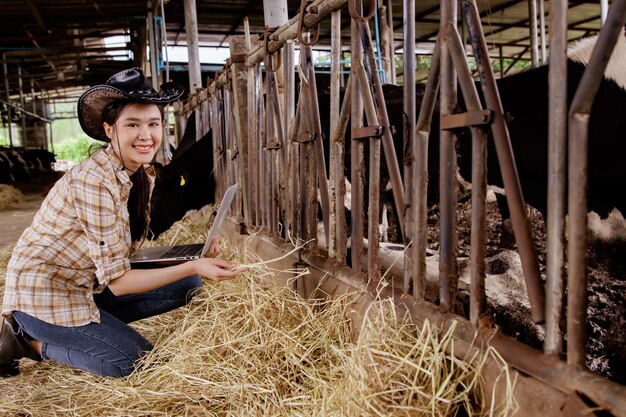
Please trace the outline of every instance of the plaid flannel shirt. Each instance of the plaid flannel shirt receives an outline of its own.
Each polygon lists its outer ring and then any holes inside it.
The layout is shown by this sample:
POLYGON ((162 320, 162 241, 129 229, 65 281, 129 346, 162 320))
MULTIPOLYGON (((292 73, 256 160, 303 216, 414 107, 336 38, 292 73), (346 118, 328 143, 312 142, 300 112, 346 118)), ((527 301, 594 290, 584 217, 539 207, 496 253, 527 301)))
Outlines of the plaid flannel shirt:
MULTIPOLYGON (((16 309, 52 324, 66 326, 78 326, 100 321, 99 311, 93 299, 93 294, 102 292, 110 281, 119 277, 130 269, 129 257, 142 243, 131 243, 127 202, 132 182, 110 146, 97 152, 84 162, 71 168, 51 189, 34 218, 31 226, 24 231, 13 252, 7 268, 2 314, 6 316, 16 309)), ((152 168, 148 168, 152 188, 154 183, 154 172, 152 168)))

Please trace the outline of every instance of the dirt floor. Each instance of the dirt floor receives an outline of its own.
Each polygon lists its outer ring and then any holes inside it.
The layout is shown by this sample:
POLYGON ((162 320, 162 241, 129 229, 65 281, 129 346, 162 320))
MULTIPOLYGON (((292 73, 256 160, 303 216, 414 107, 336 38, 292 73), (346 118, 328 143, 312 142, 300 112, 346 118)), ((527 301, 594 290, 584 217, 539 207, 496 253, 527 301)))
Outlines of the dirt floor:
MULTIPOLYGON (((626 341, 626 234, 624 230, 626 223, 620 216, 601 221, 592 213, 589 217, 590 230, 588 240, 588 318, 585 330, 587 337, 586 356, 589 369, 621 384, 626 384, 626 358, 623 353, 626 341)), ((514 237, 509 223, 502 224, 502 219, 495 200, 487 203, 487 240, 486 245, 487 257, 486 274, 488 310, 493 322, 507 335, 541 350, 545 334, 544 327, 532 323, 519 256, 515 250, 514 237)), ((529 206, 529 218, 542 276, 545 282, 545 255, 546 229, 543 215, 529 206)), ((459 257, 468 257, 470 253, 470 239, 471 203, 461 200, 457 206, 458 226, 459 257)), ((429 218, 429 244, 432 249, 438 249, 438 228, 437 215, 435 210, 429 218)), ((565 312, 561 328, 565 335, 565 312)), ((562 350, 567 351, 567 335, 562 350)), ((567 296, 565 289, 564 304, 567 296)))
POLYGON ((31 223, 34 215, 41 205, 43 200, 59 175, 55 173, 49 173, 14 184, 12 185, 24 194, 24 202, 13 204, 4 210, 0 211, 0 247, 16 243, 22 233, 31 223))

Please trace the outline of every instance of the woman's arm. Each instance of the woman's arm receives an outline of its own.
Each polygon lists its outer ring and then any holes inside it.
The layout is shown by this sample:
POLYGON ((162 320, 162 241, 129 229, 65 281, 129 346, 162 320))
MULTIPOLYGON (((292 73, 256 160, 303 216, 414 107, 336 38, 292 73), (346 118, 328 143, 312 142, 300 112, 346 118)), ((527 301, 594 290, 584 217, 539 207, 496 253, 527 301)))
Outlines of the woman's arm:
POLYGON ((114 295, 119 296, 139 293, 153 290, 174 282, 191 275, 198 275, 206 277, 214 281, 222 281, 232 279, 245 270, 244 268, 236 269, 236 263, 212 258, 201 258, 177 265, 154 269, 131 269, 119 277, 109 282, 108 287, 114 295))

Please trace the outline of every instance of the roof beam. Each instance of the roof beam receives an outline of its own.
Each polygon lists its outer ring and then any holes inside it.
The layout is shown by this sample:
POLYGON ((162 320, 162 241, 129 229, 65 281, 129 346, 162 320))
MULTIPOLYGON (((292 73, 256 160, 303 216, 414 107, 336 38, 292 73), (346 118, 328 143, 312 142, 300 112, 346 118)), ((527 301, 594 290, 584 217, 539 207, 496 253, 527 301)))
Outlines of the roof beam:
POLYGON ((47 28, 47 27, 41 15, 37 6, 34 2, 33 0, 26 0, 26 2, 37 23, 44 31, 49 32, 51 31, 47 28))

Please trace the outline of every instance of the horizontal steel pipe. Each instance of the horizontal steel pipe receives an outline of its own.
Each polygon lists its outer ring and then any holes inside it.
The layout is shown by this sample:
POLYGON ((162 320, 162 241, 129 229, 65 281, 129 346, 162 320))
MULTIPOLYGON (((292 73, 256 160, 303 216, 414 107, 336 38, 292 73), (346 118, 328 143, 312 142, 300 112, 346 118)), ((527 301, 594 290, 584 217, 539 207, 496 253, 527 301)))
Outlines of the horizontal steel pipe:
MULTIPOLYGON (((316 13, 307 13, 304 17, 304 25, 307 27, 313 27, 326 18, 334 11, 339 10, 346 6, 348 2, 347 0, 316 0, 307 8, 310 10, 315 9, 316 13)), ((270 40, 267 45, 267 52, 272 53, 278 50, 285 44, 287 40, 295 39, 297 35, 300 15, 296 15, 284 25, 280 27, 270 36, 270 40)), ((246 65, 251 66, 264 60, 265 52, 265 45, 260 45, 253 49, 249 54, 246 60, 246 65)))

